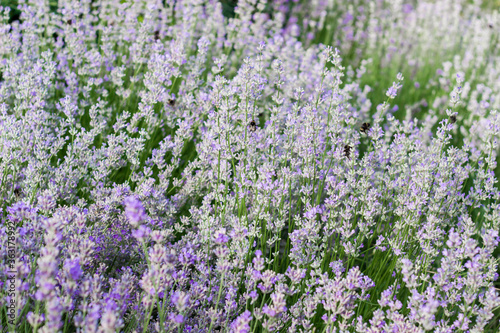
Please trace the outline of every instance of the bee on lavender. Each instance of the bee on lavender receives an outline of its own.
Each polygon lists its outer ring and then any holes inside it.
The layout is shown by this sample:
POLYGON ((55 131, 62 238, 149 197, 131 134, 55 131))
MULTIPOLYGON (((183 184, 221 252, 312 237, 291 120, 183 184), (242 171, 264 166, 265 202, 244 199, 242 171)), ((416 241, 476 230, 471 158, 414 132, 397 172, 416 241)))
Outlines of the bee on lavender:
POLYGON ((154 33, 154 40, 156 41, 160 39, 160 33, 157 29, 154 33))
POLYGON ((366 134, 367 134, 368 131, 370 127, 370 123, 366 122, 365 123, 364 122, 360 128, 360 132, 366 134))
POLYGON ((456 121, 457 120, 456 115, 451 115, 449 119, 451 124, 454 124, 456 121))
POLYGON ((255 132, 257 128, 257 126, 255 120, 252 119, 249 124, 249 128, 250 132, 255 132))
POLYGON ((167 104, 173 107, 175 106, 176 102, 174 99, 171 98, 167 100, 167 104))
POLYGON ((344 154, 349 160, 350 158, 350 156, 352 147, 350 145, 346 144, 344 147, 344 154))

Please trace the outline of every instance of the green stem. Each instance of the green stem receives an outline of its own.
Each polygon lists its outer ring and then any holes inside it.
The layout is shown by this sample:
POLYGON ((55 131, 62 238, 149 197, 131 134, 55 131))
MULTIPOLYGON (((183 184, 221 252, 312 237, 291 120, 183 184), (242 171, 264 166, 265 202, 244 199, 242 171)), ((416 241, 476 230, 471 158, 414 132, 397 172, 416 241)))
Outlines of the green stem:
MULTIPOLYGON (((218 297, 217 300, 215 310, 216 313, 217 311, 220 300, 221 294, 222 294, 223 284, 225 277, 225 273, 223 273, 221 281, 219 285, 218 297)), ((212 331, 213 324, 214 324, 213 318, 212 316, 211 321, 209 328, 209 333, 212 331)))

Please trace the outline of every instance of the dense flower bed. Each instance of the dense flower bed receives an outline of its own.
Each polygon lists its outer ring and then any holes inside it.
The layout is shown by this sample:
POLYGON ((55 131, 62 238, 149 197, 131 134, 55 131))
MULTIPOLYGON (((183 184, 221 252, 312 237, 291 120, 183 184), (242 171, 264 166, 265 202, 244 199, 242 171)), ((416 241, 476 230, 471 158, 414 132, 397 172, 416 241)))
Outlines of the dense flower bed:
POLYGON ((0 331, 41 332, 497 332, 499 319, 498 268, 500 214, 497 159, 500 123, 499 8, 480 7, 480 2, 448 0, 412 3, 397 1, 274 1, 240 0, 232 18, 225 18, 218 0, 65 1, 37 1, 20 2, 18 19, 12 19, 9 7, 0 9, 0 242, 0 331))

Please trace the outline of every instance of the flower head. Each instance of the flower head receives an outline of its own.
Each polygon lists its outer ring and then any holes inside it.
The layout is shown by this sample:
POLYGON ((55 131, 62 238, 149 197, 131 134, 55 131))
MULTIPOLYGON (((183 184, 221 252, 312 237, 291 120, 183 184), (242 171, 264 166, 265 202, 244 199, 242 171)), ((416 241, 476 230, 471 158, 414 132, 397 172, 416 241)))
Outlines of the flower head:
POLYGON ((125 213, 128 219, 130 224, 134 227, 138 227, 141 221, 147 218, 146 212, 141 202, 137 198, 133 196, 128 196, 130 197, 125 198, 124 202, 125 208, 125 213))

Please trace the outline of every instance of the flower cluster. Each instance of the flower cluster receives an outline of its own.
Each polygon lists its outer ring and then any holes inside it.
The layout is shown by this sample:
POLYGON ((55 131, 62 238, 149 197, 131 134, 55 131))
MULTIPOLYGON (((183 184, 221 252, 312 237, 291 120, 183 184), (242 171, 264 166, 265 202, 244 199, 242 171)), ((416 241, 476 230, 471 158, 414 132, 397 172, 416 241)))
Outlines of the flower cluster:
POLYGON ((239 0, 231 15, 218 0, 98 0, 61 0, 57 2, 22 0, 14 13, 9 6, 0 9, 0 331, 27 332, 375 332, 483 332, 500 330, 499 268, 500 192, 497 185, 500 126, 499 9, 466 0, 405 3, 398 1, 293 1, 239 0), (8 293, 7 272, 9 263, 7 225, 15 225, 15 294, 8 293), (9 304, 15 304, 16 320, 4 317, 9 304))

